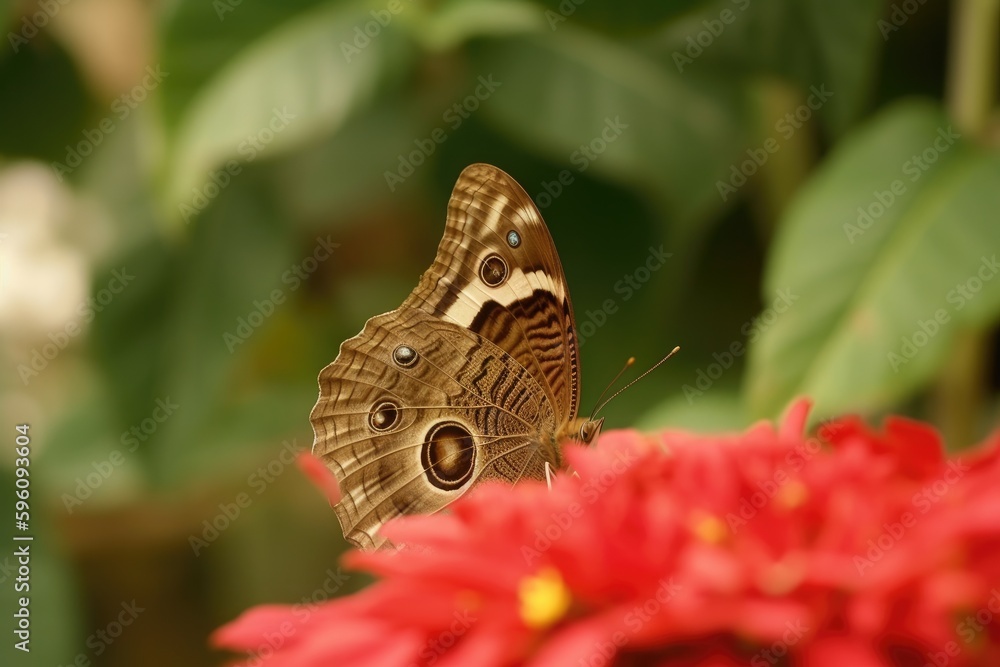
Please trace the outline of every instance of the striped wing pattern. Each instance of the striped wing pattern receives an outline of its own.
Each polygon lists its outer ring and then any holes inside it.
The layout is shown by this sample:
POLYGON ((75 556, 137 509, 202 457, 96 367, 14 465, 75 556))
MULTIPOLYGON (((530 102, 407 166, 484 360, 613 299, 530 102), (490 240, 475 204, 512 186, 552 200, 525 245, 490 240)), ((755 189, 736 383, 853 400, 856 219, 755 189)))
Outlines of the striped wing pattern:
POLYGON ((386 521, 402 514, 436 512, 483 479, 545 478, 545 463, 559 468, 561 457, 557 434, 576 417, 578 394, 578 356, 572 310, 563 273, 551 236, 533 202, 511 177, 493 166, 478 164, 464 169, 451 196, 445 233, 432 265, 399 309, 371 318, 359 334, 343 343, 337 359, 319 374, 320 395, 311 415, 315 436, 313 451, 334 471, 344 496, 335 509, 346 537, 361 548, 374 549, 386 543, 378 531, 386 521), (398 355, 401 348, 416 351, 415 361, 407 366, 398 355))

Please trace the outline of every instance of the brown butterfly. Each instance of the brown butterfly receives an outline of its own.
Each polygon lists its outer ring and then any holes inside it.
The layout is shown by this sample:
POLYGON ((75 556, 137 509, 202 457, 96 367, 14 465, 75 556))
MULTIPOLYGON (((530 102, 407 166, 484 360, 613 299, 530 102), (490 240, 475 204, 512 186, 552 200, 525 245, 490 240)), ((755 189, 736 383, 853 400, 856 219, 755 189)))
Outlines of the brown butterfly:
POLYGON ((604 421, 577 417, 579 394, 579 356, 575 323, 565 278, 552 238, 539 212, 525 191, 505 172, 485 164, 472 164, 461 173, 450 198, 445 232, 432 265, 399 309, 369 319, 360 334, 344 342, 335 361, 319 373, 320 398, 310 414, 315 436, 313 450, 336 475, 343 497, 335 509, 346 538, 362 549, 375 549, 387 541, 378 532, 385 522, 400 515, 437 512, 482 480, 501 479, 514 483, 523 478, 545 479, 549 469, 562 466, 561 446, 569 440, 591 443, 604 421))

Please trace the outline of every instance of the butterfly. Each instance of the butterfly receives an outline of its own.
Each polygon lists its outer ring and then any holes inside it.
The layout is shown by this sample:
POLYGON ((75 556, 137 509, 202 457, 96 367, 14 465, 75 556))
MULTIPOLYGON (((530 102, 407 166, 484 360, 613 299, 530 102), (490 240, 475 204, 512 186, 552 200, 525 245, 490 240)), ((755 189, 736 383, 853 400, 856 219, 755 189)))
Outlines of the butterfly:
POLYGON ((369 319, 360 333, 342 344, 336 359, 319 373, 319 398, 309 417, 314 430, 313 452, 335 473, 343 497, 334 508, 346 538, 361 549, 375 549, 387 543, 378 531, 388 520, 401 515, 437 512, 483 480, 543 479, 562 464, 562 445, 570 440, 589 444, 599 433, 604 420, 578 417, 580 363, 576 328, 565 276, 553 241, 542 216, 526 192, 507 173, 487 164, 473 164, 461 172, 449 200, 445 230, 433 263, 398 309, 369 319))

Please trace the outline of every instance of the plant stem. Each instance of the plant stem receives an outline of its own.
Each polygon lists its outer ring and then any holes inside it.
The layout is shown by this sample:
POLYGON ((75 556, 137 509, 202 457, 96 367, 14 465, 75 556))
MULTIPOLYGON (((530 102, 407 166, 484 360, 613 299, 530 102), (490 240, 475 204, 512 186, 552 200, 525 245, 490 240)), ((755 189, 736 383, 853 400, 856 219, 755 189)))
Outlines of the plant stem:
POLYGON ((949 113, 962 133, 981 139, 986 131, 995 99, 998 59, 998 33, 1000 29, 1000 0, 955 0, 952 23, 947 88, 947 102, 949 113))
MULTIPOLYGON (((751 204, 754 210, 754 218, 762 238, 768 242, 773 235, 779 219, 798 190, 806 180, 817 159, 816 137, 818 133, 815 126, 819 119, 817 119, 788 138, 779 140, 779 150, 768 158, 767 163, 761 168, 758 186, 752 191, 751 204)), ((756 111, 758 116, 759 141, 774 137, 775 121, 805 102, 802 92, 795 87, 773 79, 760 81, 755 88, 756 111)))
MULTIPOLYGON (((1000 0, 955 0, 952 18, 947 88, 947 104, 949 113, 960 133, 972 142, 985 141, 996 93, 998 53, 998 34, 1000 30, 1000 0)), ((985 330, 963 330, 958 332, 949 359, 939 379, 934 404, 935 417, 948 443, 955 447, 970 445, 978 436, 978 420, 985 406, 990 349, 990 340, 985 330)))

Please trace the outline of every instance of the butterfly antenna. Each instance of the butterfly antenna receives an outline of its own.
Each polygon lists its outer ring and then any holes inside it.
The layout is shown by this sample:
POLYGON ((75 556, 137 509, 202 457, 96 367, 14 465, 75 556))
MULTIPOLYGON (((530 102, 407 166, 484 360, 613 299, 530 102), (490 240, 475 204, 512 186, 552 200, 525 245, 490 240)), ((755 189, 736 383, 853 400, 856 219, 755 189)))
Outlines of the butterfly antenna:
MULTIPOLYGON (((630 357, 622 368, 610 382, 602 392, 596 403, 599 405, 601 401, 608 392, 615 384, 628 368, 630 368, 635 362, 635 357, 630 357)), ((588 421, 593 421, 598 411, 596 408, 591 415, 588 421)))
MULTIPOLYGON (((676 346, 673 350, 651 367, 639 376, 629 382, 623 387, 617 391, 595 409, 591 417, 591 420, 612 400, 639 381, 648 375, 679 351, 680 347, 676 346)), ((629 361, 619 374, 618 376, 634 362, 634 358, 630 358, 629 361)))

